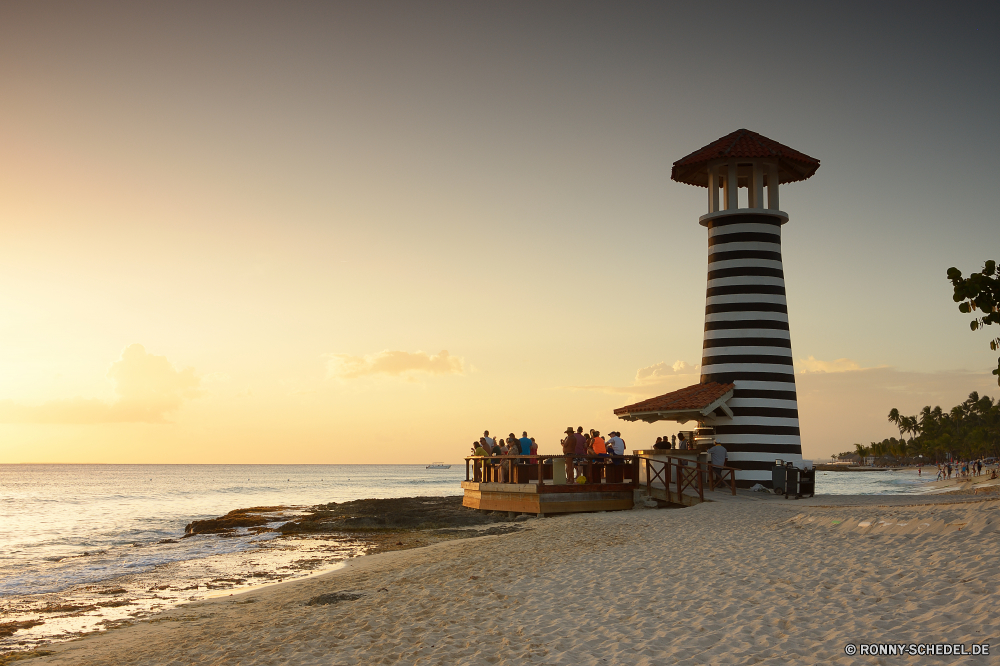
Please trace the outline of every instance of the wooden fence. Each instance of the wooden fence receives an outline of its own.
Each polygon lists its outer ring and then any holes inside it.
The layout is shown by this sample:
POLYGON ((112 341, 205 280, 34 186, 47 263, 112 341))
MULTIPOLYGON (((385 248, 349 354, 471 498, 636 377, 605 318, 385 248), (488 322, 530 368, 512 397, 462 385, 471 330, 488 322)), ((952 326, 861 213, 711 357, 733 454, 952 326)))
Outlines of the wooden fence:
POLYGON ((717 485, 722 487, 729 486, 732 495, 736 495, 735 468, 724 466, 715 466, 708 462, 670 456, 653 458, 642 456, 641 461, 645 475, 646 494, 652 498, 656 481, 660 481, 669 497, 671 483, 675 486, 678 498, 684 495, 684 491, 689 489, 696 493, 700 501, 704 501, 704 492, 706 484, 710 491, 715 491, 717 485))
POLYGON ((555 466, 560 466, 566 473, 566 483, 574 483, 581 474, 587 481, 580 485, 605 484, 625 484, 637 485, 639 481, 639 457, 634 455, 561 455, 469 456, 466 460, 466 482, 518 484, 535 483, 539 486, 553 484, 560 475, 555 466))

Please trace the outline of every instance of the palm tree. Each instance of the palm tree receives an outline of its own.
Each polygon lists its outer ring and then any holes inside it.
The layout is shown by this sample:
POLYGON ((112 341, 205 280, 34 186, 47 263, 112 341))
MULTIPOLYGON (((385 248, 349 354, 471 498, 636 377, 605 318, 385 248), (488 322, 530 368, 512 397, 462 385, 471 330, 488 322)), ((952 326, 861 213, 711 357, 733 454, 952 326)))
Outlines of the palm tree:
POLYGON ((906 418, 901 416, 899 411, 897 408, 893 408, 890 412, 888 416, 888 421, 895 424, 899 430, 900 434, 900 438, 902 438, 904 430, 903 425, 903 419, 906 418))

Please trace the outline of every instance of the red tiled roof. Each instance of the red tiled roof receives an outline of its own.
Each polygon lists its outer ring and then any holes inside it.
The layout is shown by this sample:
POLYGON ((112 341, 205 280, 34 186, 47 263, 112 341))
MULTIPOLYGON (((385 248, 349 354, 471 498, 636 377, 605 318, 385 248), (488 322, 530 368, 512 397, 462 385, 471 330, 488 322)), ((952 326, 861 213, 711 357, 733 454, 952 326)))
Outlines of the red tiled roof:
POLYGON ((614 410, 614 415, 661 411, 702 410, 735 388, 735 384, 730 383, 724 384, 713 382, 692 385, 666 394, 651 398, 614 410))
POLYGON ((707 164, 710 160, 735 157, 748 159, 761 158, 777 158, 779 166, 779 183, 794 182, 804 180, 812 176, 821 165, 818 160, 747 129, 740 129, 713 142, 673 163, 671 178, 676 181, 703 187, 708 187, 707 172, 707 164))

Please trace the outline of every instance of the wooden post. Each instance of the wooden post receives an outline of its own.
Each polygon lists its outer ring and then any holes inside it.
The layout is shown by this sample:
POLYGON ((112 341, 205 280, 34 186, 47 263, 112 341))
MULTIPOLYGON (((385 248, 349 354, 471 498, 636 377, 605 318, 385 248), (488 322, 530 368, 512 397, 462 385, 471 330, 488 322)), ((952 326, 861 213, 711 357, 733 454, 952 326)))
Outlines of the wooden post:
POLYGON ((699 464, 696 469, 697 479, 697 488, 699 497, 701 501, 704 501, 704 495, 703 480, 702 471, 699 464))
MULTIPOLYGON (((538 456, 538 486, 540 487, 544 485, 544 464, 542 456, 538 456)), ((539 517, 543 516, 539 513, 539 517)))
POLYGON ((470 472, 469 465, 469 460, 467 457, 465 461, 466 475, 466 479, 467 483, 470 479, 469 478, 469 470, 470 472))

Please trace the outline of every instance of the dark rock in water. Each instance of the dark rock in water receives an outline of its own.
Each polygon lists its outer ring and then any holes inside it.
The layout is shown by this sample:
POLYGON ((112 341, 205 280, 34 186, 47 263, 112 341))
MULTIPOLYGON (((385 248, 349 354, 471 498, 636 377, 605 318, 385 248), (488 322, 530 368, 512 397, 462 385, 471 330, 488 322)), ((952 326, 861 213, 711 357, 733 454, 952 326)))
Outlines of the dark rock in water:
MULTIPOLYGON (((511 525, 508 512, 485 513, 464 507, 461 496, 419 497, 359 500, 315 506, 280 525, 275 531, 288 538, 310 538, 320 535, 333 535, 356 555, 377 553, 421 547, 448 540, 509 533, 525 529, 519 525, 511 525)), ((264 508, 253 509, 240 509, 213 521, 197 521, 189 525, 185 538, 207 533, 220 537, 241 536, 231 525, 260 516, 264 508)), ((314 561, 304 561, 297 564, 298 568, 314 568, 328 562, 331 558, 323 557, 314 561)), ((257 528, 269 532, 274 528, 257 528)), ((272 514, 268 522, 276 519, 272 514)))
POLYGON ((306 605, 326 605, 338 603, 344 601, 352 601, 360 598, 364 595, 360 594, 343 592, 335 592, 317 596, 310 599, 306 605))
POLYGON ((360 500, 316 506, 310 514, 281 525, 279 531, 286 534, 324 532, 358 532, 392 530, 422 530, 477 526, 506 521, 506 515, 488 515, 463 506, 461 496, 423 497, 360 500))
POLYGON ((287 509, 281 505, 273 507, 254 507, 234 510, 222 517, 204 520, 194 521, 186 526, 185 531, 186 535, 201 534, 216 534, 231 533, 237 528, 259 527, 274 521, 274 517, 268 517, 262 514, 278 512, 287 509))

